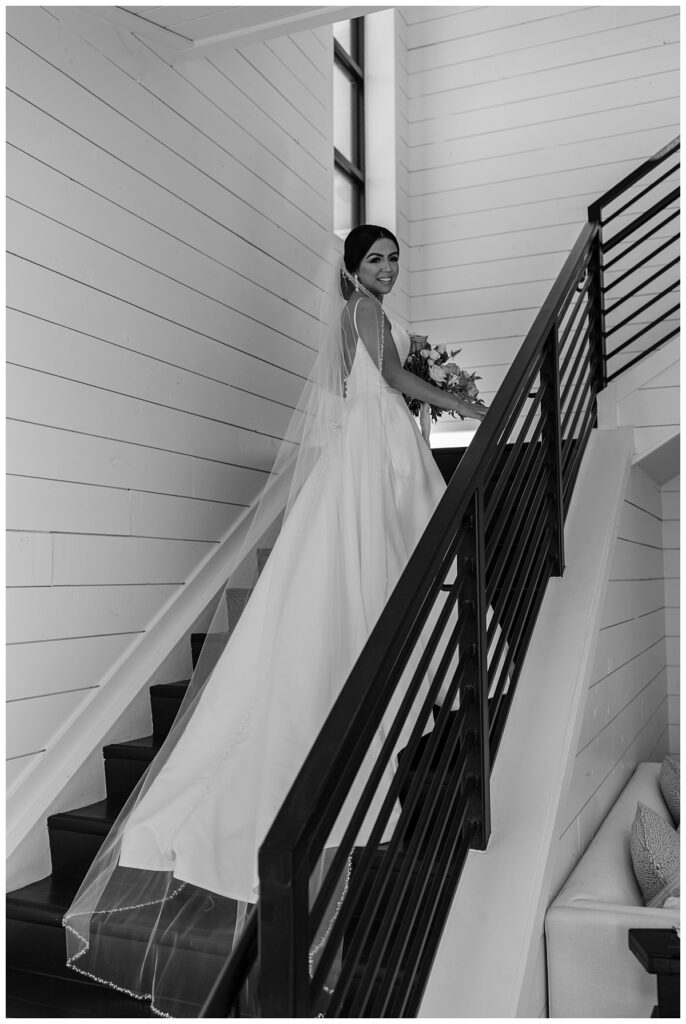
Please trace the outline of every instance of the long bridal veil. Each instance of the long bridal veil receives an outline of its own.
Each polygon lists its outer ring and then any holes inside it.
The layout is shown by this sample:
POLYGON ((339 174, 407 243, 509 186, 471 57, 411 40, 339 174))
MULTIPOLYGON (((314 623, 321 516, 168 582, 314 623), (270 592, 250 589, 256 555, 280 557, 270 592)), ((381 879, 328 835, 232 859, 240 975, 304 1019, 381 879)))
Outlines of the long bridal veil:
MULTIPOLYGON (((321 345, 263 490, 234 529, 235 553, 210 629, 176 721, 151 766, 126 802, 65 916, 68 962, 77 971, 151 1003, 155 1013, 164 1016, 196 1016, 227 958, 257 895, 257 850, 327 713, 351 670, 407 556, 393 529, 395 511, 384 447, 386 389, 382 377, 384 345, 393 344, 383 317, 379 321, 376 352, 359 347, 351 310, 340 292, 341 270, 336 265, 320 319, 321 345), (147 821, 173 765, 181 759, 190 776, 197 771, 203 786, 211 786, 217 765, 241 750, 252 749, 255 760, 269 758, 275 725, 269 717, 277 687, 293 693, 293 730, 297 742, 299 718, 309 718, 307 745, 296 742, 291 762, 272 779, 268 769, 252 789, 250 779, 221 795, 225 821, 204 837, 206 851, 202 867, 177 862, 173 828, 167 838, 142 855, 133 838, 150 838, 147 821), (221 749, 209 764, 192 724, 200 708, 208 708, 221 734, 221 749), (355 360, 371 358, 376 372, 367 376, 376 390, 349 402, 346 392, 355 360), (364 438, 352 472, 345 472, 345 433, 354 416, 356 436, 364 438), (294 653, 293 589, 307 622, 304 649, 294 653), (302 692, 296 653, 318 692, 302 692), (238 650, 250 650, 250 671, 244 675, 238 650), (232 827, 236 838, 232 847, 223 841, 232 827)), ((324 918, 310 958, 314 966, 336 908, 324 918)), ((334 851, 346 822, 342 819, 326 846, 334 851)), ((337 901, 345 894, 346 871, 336 891, 337 901)), ((315 894, 322 863, 311 879, 315 894)), ((175 828, 184 824, 181 810, 175 828)))

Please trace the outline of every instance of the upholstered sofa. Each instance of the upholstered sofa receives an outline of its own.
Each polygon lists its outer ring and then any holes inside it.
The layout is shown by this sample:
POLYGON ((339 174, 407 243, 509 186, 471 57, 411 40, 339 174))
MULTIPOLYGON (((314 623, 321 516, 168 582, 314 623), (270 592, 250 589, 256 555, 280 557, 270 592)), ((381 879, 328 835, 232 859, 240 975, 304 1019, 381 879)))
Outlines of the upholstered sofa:
POLYGON ((545 923, 550 1017, 649 1017, 656 1002, 656 977, 646 972, 627 946, 629 928, 670 928, 679 923, 679 909, 647 908, 634 875, 630 850, 631 827, 639 801, 661 814, 668 822, 672 820, 661 794, 659 782, 660 763, 642 763, 636 770, 562 889, 547 911, 545 923))

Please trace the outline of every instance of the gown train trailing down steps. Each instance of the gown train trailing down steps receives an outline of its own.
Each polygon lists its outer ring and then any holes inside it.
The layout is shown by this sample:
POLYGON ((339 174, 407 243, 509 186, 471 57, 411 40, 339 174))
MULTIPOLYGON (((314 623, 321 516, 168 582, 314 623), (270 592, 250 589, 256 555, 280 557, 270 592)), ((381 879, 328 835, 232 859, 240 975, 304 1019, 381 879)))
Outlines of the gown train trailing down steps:
MULTIPOLYGON (((257 851, 446 486, 402 395, 386 383, 361 339, 356 337, 340 423, 293 502, 276 541, 238 619, 203 688, 190 701, 139 789, 133 794, 85 880, 66 918, 70 964, 76 969, 145 999, 150 998, 158 1015, 195 1016, 235 939, 246 911, 258 894, 257 851)), ((409 334, 392 323, 392 336, 402 364, 410 351, 409 334)), ((343 812, 326 846, 334 849, 348 820, 343 812)), ((347 803, 352 807, 366 778, 364 766, 347 803)), ((380 729, 368 761, 380 750, 385 733, 380 729)), ((402 696, 400 686, 388 716, 393 714, 402 696)), ((410 719, 397 748, 414 724, 410 719)))

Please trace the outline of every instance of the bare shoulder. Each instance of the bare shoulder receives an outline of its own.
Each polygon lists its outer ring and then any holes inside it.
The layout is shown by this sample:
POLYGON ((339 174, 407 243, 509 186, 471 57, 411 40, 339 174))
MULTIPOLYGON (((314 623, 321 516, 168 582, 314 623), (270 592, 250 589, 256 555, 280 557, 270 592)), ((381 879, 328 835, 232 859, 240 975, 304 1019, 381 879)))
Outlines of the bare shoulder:
POLYGON ((358 322, 367 322, 369 323, 378 322, 380 311, 379 304, 370 297, 365 295, 353 295, 348 301, 348 311, 357 318, 358 322))

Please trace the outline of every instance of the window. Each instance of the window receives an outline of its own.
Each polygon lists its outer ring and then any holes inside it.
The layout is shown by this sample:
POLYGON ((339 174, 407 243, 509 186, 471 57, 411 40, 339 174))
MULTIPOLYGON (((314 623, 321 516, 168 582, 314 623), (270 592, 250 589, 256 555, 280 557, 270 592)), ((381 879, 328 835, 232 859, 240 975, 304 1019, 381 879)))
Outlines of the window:
POLYGON ((343 238, 352 227, 364 222, 365 216, 364 116, 364 17, 334 24, 334 231, 343 238))

